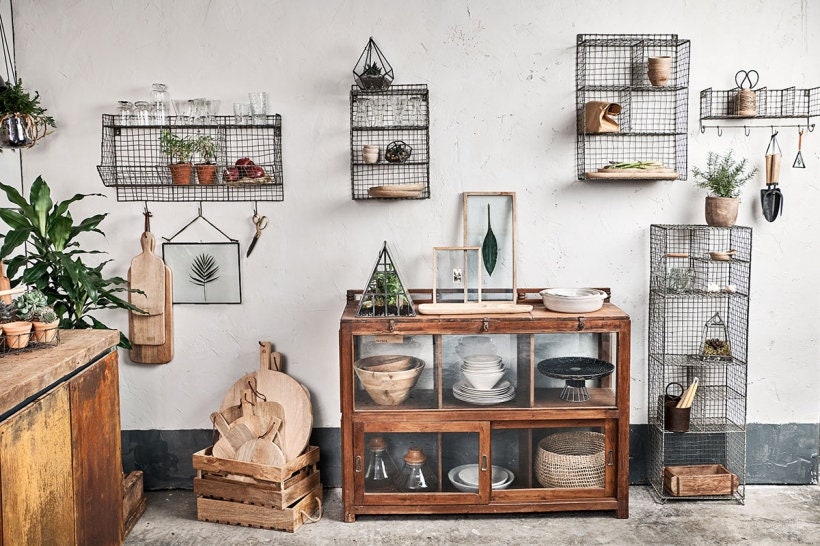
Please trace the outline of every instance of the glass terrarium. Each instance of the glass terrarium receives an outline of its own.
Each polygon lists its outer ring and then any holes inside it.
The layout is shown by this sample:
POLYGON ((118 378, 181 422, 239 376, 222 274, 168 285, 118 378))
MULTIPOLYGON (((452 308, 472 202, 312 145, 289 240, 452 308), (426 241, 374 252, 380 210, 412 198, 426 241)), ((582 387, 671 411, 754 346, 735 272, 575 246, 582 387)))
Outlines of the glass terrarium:
POLYGON ((362 89, 369 90, 383 90, 388 88, 394 79, 393 69, 375 42, 371 36, 358 60, 353 70, 355 83, 362 89))
POLYGON ((728 329, 720 314, 717 311, 705 324, 703 330, 701 346, 701 356, 703 360, 732 360, 732 355, 728 335, 728 329))
POLYGON ((411 298, 406 290, 388 249, 386 240, 363 293, 356 315, 362 317, 415 316, 415 311, 411 298))

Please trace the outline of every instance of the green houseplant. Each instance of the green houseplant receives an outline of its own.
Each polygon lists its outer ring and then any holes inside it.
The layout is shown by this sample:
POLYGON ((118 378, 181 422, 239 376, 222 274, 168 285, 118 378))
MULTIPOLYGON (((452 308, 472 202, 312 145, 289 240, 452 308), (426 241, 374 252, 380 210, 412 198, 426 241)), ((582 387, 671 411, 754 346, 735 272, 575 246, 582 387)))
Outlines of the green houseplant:
POLYGON ((179 137, 168 130, 164 130, 160 137, 160 145, 161 151, 171 159, 169 166, 172 178, 172 183, 178 185, 189 185, 193 168, 191 160, 194 150, 194 141, 186 137, 179 137))
POLYGON ((217 152, 219 148, 217 140, 213 137, 209 135, 199 135, 193 142, 193 147, 194 153, 198 154, 203 162, 196 164, 196 171, 199 184, 212 185, 216 177, 217 168, 215 162, 217 152))
POLYGON ((739 203, 739 195, 741 187, 757 173, 758 169, 754 167, 749 170, 748 160, 744 158, 739 162, 734 159, 731 149, 724 156, 710 151, 707 157, 707 165, 705 170, 695 167, 691 170, 697 187, 710 191, 705 203, 705 213, 707 225, 718 227, 730 227, 734 225, 737 218, 739 203))
POLYGON ((5 88, 0 90, 0 125, 2 125, 2 143, 8 146, 33 146, 40 139, 47 135, 48 127, 56 127, 54 119, 40 104, 40 95, 36 90, 33 95, 23 87, 22 80, 18 79, 15 83, 5 82, 5 88))
MULTIPOLYGON (((99 226, 108 213, 94 215, 75 223, 69 210, 70 204, 85 198, 102 194, 76 194, 69 199, 55 203, 51 200, 50 187, 39 176, 31 186, 28 201, 13 187, 0 183, 0 188, 16 208, 0 208, 0 219, 10 228, 2 237, 0 259, 4 260, 13 255, 18 247, 28 242, 28 253, 18 253, 8 260, 8 273, 13 285, 24 284, 43 292, 47 303, 60 319, 60 327, 72 329, 96 328, 103 329, 109 328, 90 313, 105 309, 141 310, 117 295, 128 292, 127 281, 120 277, 104 277, 103 270, 109 259, 92 266, 82 260, 91 255, 105 254, 101 251, 81 249, 77 237, 94 233, 105 235, 99 226)), ((130 348, 127 337, 120 333, 120 346, 130 348)))

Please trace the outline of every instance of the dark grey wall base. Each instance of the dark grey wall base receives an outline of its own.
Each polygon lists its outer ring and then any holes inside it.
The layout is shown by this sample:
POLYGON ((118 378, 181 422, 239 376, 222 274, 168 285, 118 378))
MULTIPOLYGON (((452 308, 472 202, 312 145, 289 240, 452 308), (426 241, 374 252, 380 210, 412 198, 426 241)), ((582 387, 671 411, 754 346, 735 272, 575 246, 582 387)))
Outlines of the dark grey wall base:
MULTIPOLYGON (((747 484, 804 484, 817 483, 817 463, 820 440, 820 423, 795 424, 752 424, 747 425, 747 484)), ((123 466, 126 473, 138 469, 144 471, 144 485, 147 490, 170 489, 191 489, 194 472, 191 454, 213 444, 212 430, 133 430, 122 432, 123 466)), ((340 428, 314 428, 309 444, 320 447, 320 469, 325 487, 341 487, 340 428)), ((648 425, 631 425, 630 450, 630 480, 634 485, 647 483, 645 476, 646 470, 648 425)))

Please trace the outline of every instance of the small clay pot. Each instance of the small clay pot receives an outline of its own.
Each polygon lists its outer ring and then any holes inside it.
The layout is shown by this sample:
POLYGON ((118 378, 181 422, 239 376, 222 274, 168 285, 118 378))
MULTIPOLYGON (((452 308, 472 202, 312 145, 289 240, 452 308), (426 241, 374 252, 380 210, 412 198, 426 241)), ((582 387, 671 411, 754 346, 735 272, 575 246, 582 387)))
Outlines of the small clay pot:
POLYGON ((210 164, 197 164, 196 167, 197 178, 200 185, 212 185, 216 178, 216 165, 210 164))
POLYGON ((730 227, 734 226, 738 215, 739 205, 739 198, 728 198, 707 196, 705 202, 705 217, 707 225, 715 227, 730 227))
POLYGON ((192 163, 175 163, 169 165, 171 173, 172 183, 175 185, 189 185, 193 169, 192 163))
POLYGON ((34 340, 41 343, 49 343, 55 340, 58 332, 59 320, 48 323, 37 321, 32 321, 33 331, 34 340))
POLYGON ((2 325, 2 330, 6 337, 6 342, 9 348, 14 349, 20 349, 26 347, 30 340, 31 335, 32 323, 27 321, 16 321, 8 323, 2 325))
POLYGON ((666 86, 670 78, 672 57, 666 56, 658 56, 656 57, 649 57, 648 62, 648 70, 647 74, 651 84, 654 86, 666 86))

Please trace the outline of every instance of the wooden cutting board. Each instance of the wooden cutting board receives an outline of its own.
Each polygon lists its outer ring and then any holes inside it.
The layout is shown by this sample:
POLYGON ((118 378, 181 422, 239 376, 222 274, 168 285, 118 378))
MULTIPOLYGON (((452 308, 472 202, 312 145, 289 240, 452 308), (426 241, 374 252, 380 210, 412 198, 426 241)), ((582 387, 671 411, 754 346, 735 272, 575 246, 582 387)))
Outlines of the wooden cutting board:
MULTIPOLYGON (((0 259, 0 291, 9 290, 10 288, 10 279, 6 276, 4 263, 0 259)), ((12 296, 9 294, 5 294, 0 297, 0 301, 1 301, 7 304, 12 304, 12 296)))
POLYGON ((165 267, 161 258, 154 254, 155 241, 153 235, 146 230, 141 237, 142 252, 132 260, 128 275, 130 289, 142 290, 144 294, 129 292, 129 302, 147 312, 147 314, 140 313, 133 311, 129 312, 130 339, 133 344, 142 345, 163 345, 165 341, 165 322, 166 296, 165 267))
MULTIPOLYGON (((173 358, 174 353, 173 332, 173 306, 172 273, 170 268, 164 265, 165 303, 165 311, 163 315, 164 335, 164 343, 161 345, 135 345, 131 337, 132 348, 129 352, 129 357, 132 362, 151 364, 162 364, 170 362, 173 358)), ((137 317, 133 313, 129 313, 130 317, 129 323, 133 324, 133 319, 142 319, 142 317, 137 317)), ((145 317, 149 320, 153 317, 145 317)), ((131 333, 129 327, 129 338, 131 333)))
POLYGON ((600 170, 596 172, 588 172, 584 173, 585 178, 590 179, 639 179, 662 180, 674 180, 679 178, 679 174, 673 170, 668 168, 657 168, 655 169, 612 169, 600 170))
POLYGON ((519 313, 527 313, 533 311, 533 306, 528 304, 519 304, 500 302, 470 302, 466 303, 431 303, 421 304, 416 307, 420 314, 438 314, 447 315, 470 314, 496 314, 519 313))

